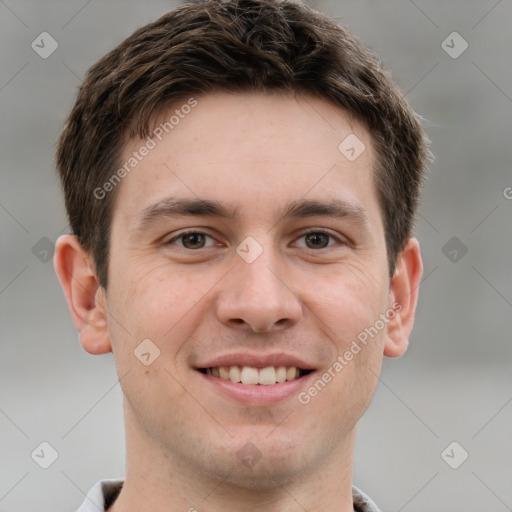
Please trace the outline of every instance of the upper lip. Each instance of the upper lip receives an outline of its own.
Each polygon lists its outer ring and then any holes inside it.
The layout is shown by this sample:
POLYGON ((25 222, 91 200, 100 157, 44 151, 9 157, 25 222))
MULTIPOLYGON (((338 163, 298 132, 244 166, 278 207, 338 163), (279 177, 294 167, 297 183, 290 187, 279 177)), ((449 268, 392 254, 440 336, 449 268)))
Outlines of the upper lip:
POLYGON ((221 355, 196 365, 196 368, 210 368, 224 366, 247 366, 259 368, 284 366, 285 367, 296 367, 302 369, 313 370, 316 368, 298 357, 291 354, 282 353, 252 354, 245 352, 232 353, 221 355))

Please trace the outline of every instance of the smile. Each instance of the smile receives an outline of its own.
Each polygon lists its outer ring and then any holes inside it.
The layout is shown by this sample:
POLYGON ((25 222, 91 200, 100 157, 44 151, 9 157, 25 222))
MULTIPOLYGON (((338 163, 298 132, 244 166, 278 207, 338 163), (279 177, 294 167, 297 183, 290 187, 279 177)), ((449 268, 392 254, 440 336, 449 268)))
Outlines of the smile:
POLYGON ((229 366, 220 366, 198 369, 201 373, 227 381, 249 385, 256 385, 269 386, 295 380, 305 375, 309 374, 312 370, 301 369, 294 366, 270 366, 261 368, 249 366, 244 366, 233 365, 229 366))

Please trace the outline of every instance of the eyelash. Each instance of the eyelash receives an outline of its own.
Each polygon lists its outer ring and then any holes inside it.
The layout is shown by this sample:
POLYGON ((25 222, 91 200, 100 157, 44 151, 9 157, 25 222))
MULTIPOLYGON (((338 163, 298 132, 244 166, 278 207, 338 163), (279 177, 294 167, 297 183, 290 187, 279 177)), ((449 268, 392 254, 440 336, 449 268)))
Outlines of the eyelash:
MULTIPOLYGON (((321 229, 311 229, 304 232, 297 238, 302 238, 310 234, 322 234, 327 236, 331 239, 334 239, 338 244, 347 245, 347 243, 341 240, 329 232, 321 229)), ((167 241, 164 245, 173 245, 173 241, 174 242, 188 235, 193 234, 197 234, 205 236, 213 239, 212 235, 196 230, 191 230, 185 231, 167 241)), ((202 247, 198 249, 189 249, 185 247, 179 247, 188 251, 199 251, 203 249, 207 249, 209 247, 202 247)), ((316 251, 323 249, 326 249, 332 247, 329 245, 320 249, 305 248, 309 250, 316 251)))

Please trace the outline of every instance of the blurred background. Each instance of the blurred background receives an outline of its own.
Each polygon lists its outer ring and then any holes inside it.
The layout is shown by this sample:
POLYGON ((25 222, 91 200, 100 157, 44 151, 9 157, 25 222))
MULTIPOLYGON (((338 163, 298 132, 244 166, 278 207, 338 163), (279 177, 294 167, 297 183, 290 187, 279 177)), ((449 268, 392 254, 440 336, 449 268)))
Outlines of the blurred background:
MULTIPOLYGON (((378 392, 360 423, 353 480, 385 511, 512 511, 512 41, 511 37, 512 3, 506 0, 389 0, 383 3, 369 0, 319 0, 308 3, 352 29, 368 46, 377 51, 414 108, 423 116, 436 159, 429 173, 416 230, 421 244, 425 267, 416 322, 408 351, 401 359, 385 359, 378 392)), ((51 261, 55 240, 69 230, 54 164, 55 143, 87 68, 132 32, 177 5, 177 1, 72 0, 68 1, 0 0, 1 250, 0 299, 1 306, 0 411, 0 512, 74 511, 97 479, 124 475, 124 447, 122 397, 111 355, 93 357, 82 350, 51 261)))

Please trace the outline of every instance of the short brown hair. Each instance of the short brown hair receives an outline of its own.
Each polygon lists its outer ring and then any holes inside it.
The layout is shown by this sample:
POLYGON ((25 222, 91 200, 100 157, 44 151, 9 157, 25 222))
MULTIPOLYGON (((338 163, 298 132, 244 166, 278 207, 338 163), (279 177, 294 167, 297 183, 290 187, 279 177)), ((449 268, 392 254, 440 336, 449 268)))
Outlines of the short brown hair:
POLYGON ((57 166, 61 179, 71 229, 83 247, 93 258, 100 285, 106 288, 109 250, 109 236, 116 190, 99 200, 94 192, 105 183, 117 167, 120 153, 127 137, 148 137, 151 133, 150 124, 156 114, 182 98, 218 91, 236 92, 280 90, 314 95, 345 109, 361 121, 371 134, 378 160, 373 176, 384 221, 390 276, 393 276, 397 256, 411 235, 423 174, 429 158, 428 142, 418 118, 388 74, 382 69, 379 58, 348 31, 333 20, 303 4, 274 0, 207 0, 181 6, 138 30, 89 69, 58 143, 57 166))

